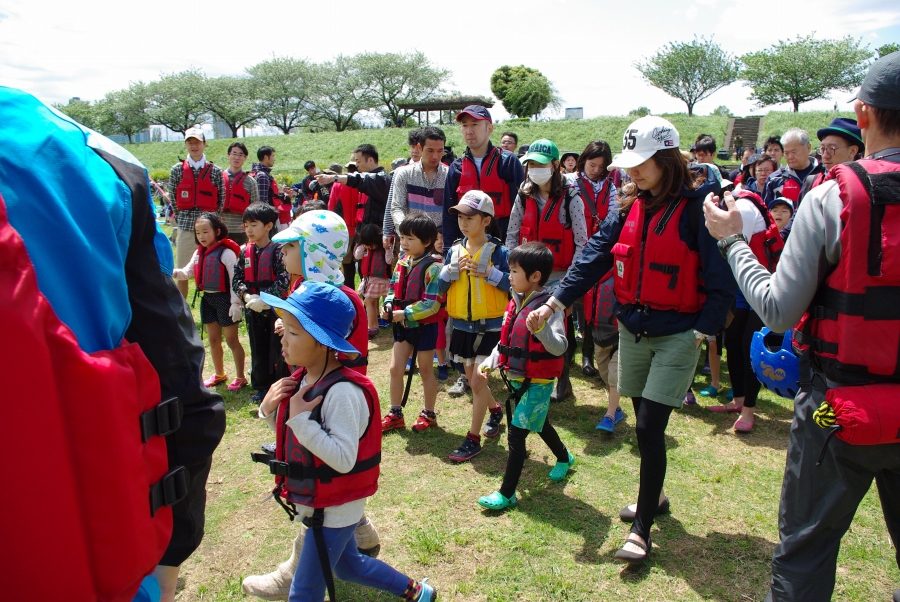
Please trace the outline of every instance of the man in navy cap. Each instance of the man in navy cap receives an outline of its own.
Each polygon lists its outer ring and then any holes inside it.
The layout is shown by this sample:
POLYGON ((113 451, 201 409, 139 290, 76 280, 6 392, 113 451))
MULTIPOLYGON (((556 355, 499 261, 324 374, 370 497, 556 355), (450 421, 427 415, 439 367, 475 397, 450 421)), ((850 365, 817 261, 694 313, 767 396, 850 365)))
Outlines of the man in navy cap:
POLYGON ((481 190, 490 196, 494 204, 495 214, 500 231, 500 241, 505 240, 506 230, 513 201, 524 178, 524 170, 517 157, 509 152, 493 146, 489 140, 494 128, 490 114, 484 106, 469 105, 457 115, 456 120, 460 123, 463 137, 467 145, 465 152, 450 165, 445 185, 443 199, 444 216, 442 230, 445 245, 449 245, 461 236, 456 217, 449 214, 449 209, 458 204, 460 198, 469 190, 481 190))
POLYGON ((847 118, 836 118, 830 125, 817 131, 817 136, 820 141, 819 151, 824 168, 823 172, 812 174, 806 178, 801 196, 801 200, 809 190, 822 183, 825 179, 826 173, 835 165, 849 162, 861 157, 865 150, 865 146, 856 120, 847 118))

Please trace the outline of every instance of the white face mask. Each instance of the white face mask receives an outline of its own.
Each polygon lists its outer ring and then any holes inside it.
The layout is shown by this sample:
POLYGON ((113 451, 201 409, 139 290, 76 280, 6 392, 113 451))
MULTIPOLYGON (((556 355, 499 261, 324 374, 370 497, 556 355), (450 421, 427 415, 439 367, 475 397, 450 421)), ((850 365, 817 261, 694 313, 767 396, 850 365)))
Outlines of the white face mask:
POLYGON ((552 167, 534 168, 533 167, 528 169, 528 176, 531 181, 540 186, 548 182, 552 176, 552 167))

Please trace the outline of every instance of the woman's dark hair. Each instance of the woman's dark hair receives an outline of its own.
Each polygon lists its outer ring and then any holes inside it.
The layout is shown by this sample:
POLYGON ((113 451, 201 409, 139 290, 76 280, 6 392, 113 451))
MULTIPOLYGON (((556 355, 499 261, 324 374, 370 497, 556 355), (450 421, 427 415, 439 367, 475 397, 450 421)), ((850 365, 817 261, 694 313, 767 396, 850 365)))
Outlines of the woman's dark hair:
POLYGON ((518 246, 510 252, 508 262, 510 266, 514 265, 520 267, 525 274, 526 278, 530 278, 534 272, 540 272, 541 276, 538 283, 541 287, 546 284, 553 269, 554 260, 553 255, 549 248, 541 242, 531 241, 518 246))
POLYGON ((706 176, 691 171, 686 161, 677 148, 659 150, 647 160, 653 161, 662 172, 661 184, 661 191, 659 197, 650 197, 650 191, 640 191, 633 182, 623 186, 618 198, 621 211, 627 211, 640 193, 647 199, 646 210, 653 211, 660 208, 677 196, 681 195, 684 188, 695 190, 706 176))
POLYGON ((586 161, 599 158, 604 158, 604 172, 601 179, 605 179, 609 174, 608 166, 612 161, 612 153, 608 143, 603 140, 596 140, 589 143, 579 157, 577 161, 576 172, 580 174, 584 172, 586 161))
POLYGON ((382 245, 382 230, 378 225, 369 223, 358 226, 356 230, 359 244, 369 247, 382 245))
POLYGON ((753 164, 753 174, 754 178, 756 169, 761 163, 766 162, 770 162, 773 168, 773 172, 779 169, 779 165, 773 157, 767 154, 762 154, 753 164))
POLYGON ((312 211, 323 210, 327 210, 327 206, 325 202, 317 199, 313 200, 309 200, 301 206, 299 210, 299 214, 303 214, 312 211))
POLYGON ((261 202, 253 202, 245 210, 242 217, 242 222, 245 223, 256 221, 260 222, 264 225, 271 223, 277 226, 279 214, 277 210, 272 206, 267 203, 261 202))
MULTIPOLYGON (((543 167, 550 166, 552 170, 551 175, 551 181, 550 198, 558 198, 564 193, 565 187, 565 178, 562 172, 562 167, 560 161, 556 160, 552 160, 549 164, 540 166, 543 167)), ((540 188, 528 178, 529 166, 526 161, 525 170, 525 178, 520 186, 519 193, 526 197, 531 196, 536 197, 540 188)))
MULTIPOLYGON (((209 212, 204 212, 195 220, 195 224, 200 221, 205 220, 209 221, 214 231, 217 231, 216 237, 216 241, 222 240, 228 237, 228 228, 217 213, 209 212)), ((200 244, 195 231, 195 241, 198 245, 200 244)))
POLYGON ((434 222, 427 215, 420 213, 413 213, 408 215, 401 223, 398 228, 399 233, 406 236, 413 236, 421 241, 429 253, 434 252, 434 245, 437 235, 437 228, 434 222))
POLYGON ((232 142, 229 146, 226 153, 230 154, 233 148, 237 148, 242 151, 245 156, 248 156, 249 154, 247 147, 243 143, 239 142, 232 142))

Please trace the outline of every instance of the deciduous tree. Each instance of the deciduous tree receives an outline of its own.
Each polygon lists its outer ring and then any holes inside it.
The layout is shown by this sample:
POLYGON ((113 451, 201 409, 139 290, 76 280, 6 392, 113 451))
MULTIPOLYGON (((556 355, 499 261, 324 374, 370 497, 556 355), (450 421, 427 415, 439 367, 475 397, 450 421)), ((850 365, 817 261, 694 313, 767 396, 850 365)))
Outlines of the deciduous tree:
POLYGON ((376 108, 381 103, 375 93, 372 80, 361 66, 359 56, 347 57, 340 55, 333 60, 318 66, 316 79, 309 103, 312 118, 317 121, 331 123, 338 132, 353 127, 354 119, 359 113, 376 108))
POLYGON ((513 66, 505 65, 495 70, 491 77, 491 89, 494 94, 501 102, 509 114, 519 117, 527 117, 537 115, 549 106, 559 107, 561 103, 556 91, 549 80, 538 70, 523 65, 513 66))
POLYGON ((253 125, 260 117, 252 78, 237 76, 222 76, 206 80, 202 96, 202 103, 207 111, 229 126, 232 133, 232 138, 237 138, 239 129, 244 126, 253 125))
POLYGON ((192 68, 179 73, 163 74, 159 80, 148 85, 150 96, 150 118, 152 123, 166 126, 171 130, 182 134, 192 127, 205 122, 208 117, 208 110, 204 105, 204 94, 206 87, 206 76, 198 69, 192 68))
POLYGON ((309 101, 314 81, 314 69, 306 60, 287 57, 274 57, 247 69, 247 73, 251 76, 256 92, 259 114, 266 124, 278 129, 287 135, 294 129, 304 124, 308 120, 309 101))
POLYGON ((415 111, 401 109, 398 104, 425 100, 443 94, 442 86, 451 78, 451 72, 435 65, 420 51, 408 53, 364 53, 357 56, 359 70, 361 79, 371 84, 374 95, 378 100, 379 108, 386 120, 399 128, 415 111))
POLYGON ((148 86, 141 81, 130 83, 128 88, 110 92, 100 101, 96 103, 99 131, 105 134, 122 134, 128 137, 129 142, 133 142, 133 136, 149 127, 151 121, 148 111, 150 103, 148 86))

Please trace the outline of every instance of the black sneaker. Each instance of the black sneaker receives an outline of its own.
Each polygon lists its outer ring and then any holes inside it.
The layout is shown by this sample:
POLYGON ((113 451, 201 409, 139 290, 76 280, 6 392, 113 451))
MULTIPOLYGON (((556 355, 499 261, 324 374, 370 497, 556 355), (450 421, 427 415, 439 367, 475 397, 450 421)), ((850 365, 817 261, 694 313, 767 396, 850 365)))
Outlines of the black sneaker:
POLYGON ((276 452, 276 442, 270 442, 272 443, 267 443, 260 446, 263 451, 274 456, 276 452))
POLYGON ((475 457, 482 451, 482 446, 468 437, 466 437, 461 445, 448 456, 450 460, 457 462, 463 462, 475 457))
POLYGON ((488 438, 493 438, 498 437, 503 417, 503 412, 489 413, 488 421, 487 422, 483 429, 483 435, 488 438))

